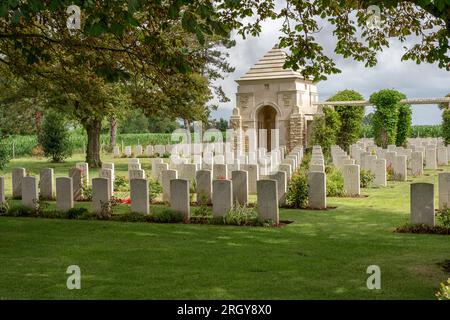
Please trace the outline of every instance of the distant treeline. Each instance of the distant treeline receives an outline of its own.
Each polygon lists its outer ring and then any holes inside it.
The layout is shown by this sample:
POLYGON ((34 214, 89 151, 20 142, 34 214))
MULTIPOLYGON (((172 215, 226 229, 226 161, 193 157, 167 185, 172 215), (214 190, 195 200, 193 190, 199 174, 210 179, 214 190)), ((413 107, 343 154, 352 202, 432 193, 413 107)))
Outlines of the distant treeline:
MULTIPOLYGON (((411 129, 412 129, 410 135, 408 136, 414 138, 419 137, 441 137, 442 135, 442 126, 440 125, 413 125, 411 129)), ((372 138, 374 137, 372 129, 372 127, 367 125, 365 127, 364 125, 361 134, 361 138, 365 137, 368 138, 372 138)))

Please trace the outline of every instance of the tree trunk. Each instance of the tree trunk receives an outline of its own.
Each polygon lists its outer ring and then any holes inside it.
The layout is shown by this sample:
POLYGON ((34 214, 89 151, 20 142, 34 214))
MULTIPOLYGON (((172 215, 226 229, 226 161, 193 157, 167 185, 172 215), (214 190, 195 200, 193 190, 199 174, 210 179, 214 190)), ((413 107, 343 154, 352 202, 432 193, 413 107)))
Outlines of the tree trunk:
POLYGON ((42 116, 42 113, 39 111, 37 111, 35 115, 35 122, 36 134, 38 137, 41 133, 42 116))
POLYGON ((190 121, 186 119, 183 119, 184 125, 186 130, 187 129, 189 132, 190 130, 190 121))
POLYGON ((102 164, 100 157, 100 144, 101 124, 101 120, 93 120, 85 124, 85 126, 88 138, 87 148, 86 153, 86 161, 91 168, 100 168, 102 164))
POLYGON ((191 131, 190 133, 191 128, 191 124, 189 120, 185 119, 183 119, 185 128, 188 135, 188 141, 184 143, 190 143, 192 142, 191 131))
POLYGON ((117 142, 117 120, 113 117, 111 117, 110 120, 110 146, 111 150, 116 146, 117 142))

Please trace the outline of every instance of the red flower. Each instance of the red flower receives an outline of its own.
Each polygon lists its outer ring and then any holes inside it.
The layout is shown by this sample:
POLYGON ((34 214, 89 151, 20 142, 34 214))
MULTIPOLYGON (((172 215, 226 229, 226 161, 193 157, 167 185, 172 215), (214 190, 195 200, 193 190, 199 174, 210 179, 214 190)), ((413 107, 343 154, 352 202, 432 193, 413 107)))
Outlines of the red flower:
POLYGON ((131 198, 122 199, 114 197, 112 199, 118 203, 123 204, 131 204, 131 198))

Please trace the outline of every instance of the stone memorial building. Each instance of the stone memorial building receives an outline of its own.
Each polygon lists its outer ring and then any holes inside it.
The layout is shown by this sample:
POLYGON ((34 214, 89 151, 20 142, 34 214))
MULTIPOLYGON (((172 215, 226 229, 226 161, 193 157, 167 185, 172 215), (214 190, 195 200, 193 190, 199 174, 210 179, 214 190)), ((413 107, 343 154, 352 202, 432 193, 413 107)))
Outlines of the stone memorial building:
POLYGON ((274 141, 278 140, 279 146, 286 146, 289 150, 298 145, 308 145, 308 141, 311 134, 313 117, 318 111, 318 95, 316 86, 312 81, 304 79, 300 73, 291 69, 282 69, 286 59, 286 54, 280 49, 275 46, 260 59, 249 71, 236 81, 238 85, 236 101, 237 105, 230 120, 230 126, 234 129, 241 129, 244 133, 243 144, 248 151, 248 129, 256 135, 257 147, 265 147, 269 151, 273 149, 274 141), (279 137, 273 137, 270 129, 278 129, 279 137), (267 129, 266 134, 260 134, 260 129, 267 129))

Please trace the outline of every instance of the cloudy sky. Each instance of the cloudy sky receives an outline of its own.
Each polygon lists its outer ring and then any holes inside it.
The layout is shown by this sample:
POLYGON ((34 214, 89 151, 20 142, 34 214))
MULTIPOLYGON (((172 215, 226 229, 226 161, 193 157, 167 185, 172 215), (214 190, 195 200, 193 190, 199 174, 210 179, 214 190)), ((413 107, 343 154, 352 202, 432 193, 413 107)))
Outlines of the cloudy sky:
MULTIPOLYGON (((360 92, 367 100, 372 93, 385 88, 400 90, 409 98, 420 98, 443 97, 450 92, 450 72, 440 69, 435 65, 425 64, 417 65, 412 62, 400 62, 403 44, 395 40, 391 42, 391 47, 378 55, 378 65, 373 68, 365 68, 364 64, 333 55, 334 41, 330 34, 332 28, 325 26, 317 38, 326 51, 334 57, 338 67, 343 73, 327 77, 329 79, 318 83, 319 98, 322 102, 338 91, 345 89, 353 89, 360 92)), ((212 117, 228 119, 235 104, 235 94, 237 87, 235 80, 242 75, 268 51, 276 44, 281 33, 278 31, 281 25, 281 21, 271 21, 263 23, 263 31, 258 38, 248 38, 244 40, 236 35, 237 45, 229 50, 230 56, 229 61, 236 69, 234 73, 227 76, 221 83, 227 95, 232 101, 228 103, 220 104, 219 110, 214 113, 212 117)), ((437 106, 427 105, 413 106, 413 124, 439 124, 441 120, 441 113, 437 106)), ((371 108, 367 107, 366 113, 370 112, 371 108)))

